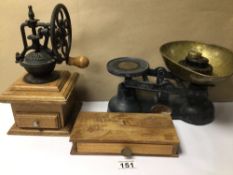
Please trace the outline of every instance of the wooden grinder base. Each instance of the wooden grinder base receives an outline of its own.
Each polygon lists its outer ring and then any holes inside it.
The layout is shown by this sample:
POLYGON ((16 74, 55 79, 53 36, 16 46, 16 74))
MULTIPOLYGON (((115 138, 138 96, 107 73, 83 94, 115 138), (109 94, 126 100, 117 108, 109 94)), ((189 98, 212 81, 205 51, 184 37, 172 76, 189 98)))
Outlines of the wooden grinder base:
POLYGON ((13 124, 13 125, 10 129, 7 134, 12 135, 28 135, 35 136, 33 135, 38 136, 69 136, 71 129, 71 127, 69 126, 65 126, 64 128, 55 130, 41 129, 42 130, 38 129, 23 129, 16 126, 16 124, 13 124))
POLYGON ((0 96, 0 101, 10 103, 12 108, 13 113, 15 122, 8 132, 8 134, 13 135, 30 135, 53 136, 67 136, 70 134, 74 120, 75 114, 81 105, 78 103, 76 103, 75 94, 75 85, 78 78, 78 73, 71 74, 67 71, 59 71, 59 78, 53 82, 42 84, 31 84, 27 83, 23 80, 24 76, 19 79, 0 96))

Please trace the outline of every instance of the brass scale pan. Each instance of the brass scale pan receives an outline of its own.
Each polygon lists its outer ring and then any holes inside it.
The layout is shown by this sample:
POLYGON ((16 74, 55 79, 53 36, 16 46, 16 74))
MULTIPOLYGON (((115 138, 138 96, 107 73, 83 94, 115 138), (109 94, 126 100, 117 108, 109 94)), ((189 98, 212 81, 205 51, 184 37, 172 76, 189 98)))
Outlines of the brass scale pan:
MULTIPOLYGON (((215 83, 228 78, 233 74, 233 53, 229 50, 225 48, 215 45, 191 41, 176 41, 167 43, 161 46, 160 51, 166 65, 170 70, 173 74, 182 79, 196 84, 201 84, 206 85, 215 83), (190 60, 194 59, 194 68, 185 63, 185 60, 190 60), (201 69, 195 69, 195 65, 196 61, 200 64, 201 69), (203 70, 203 65, 206 66, 203 70), (200 71, 205 70, 206 72, 200 71)), ((146 72, 150 68, 147 62, 143 60, 135 58, 122 57, 110 61, 107 66, 109 72, 115 75, 120 76, 130 77, 139 76, 146 72)))
POLYGON ((160 51, 166 65, 170 70, 174 74, 182 79, 193 83, 200 84, 214 84, 218 82, 226 79, 230 77, 233 73, 233 53, 229 50, 225 48, 216 45, 197 42, 191 41, 176 41, 174 42, 167 43, 161 46, 160 51), (207 74, 201 73, 194 70, 180 63, 191 53, 196 53, 200 56, 207 60, 209 65, 212 67, 212 72, 207 74))

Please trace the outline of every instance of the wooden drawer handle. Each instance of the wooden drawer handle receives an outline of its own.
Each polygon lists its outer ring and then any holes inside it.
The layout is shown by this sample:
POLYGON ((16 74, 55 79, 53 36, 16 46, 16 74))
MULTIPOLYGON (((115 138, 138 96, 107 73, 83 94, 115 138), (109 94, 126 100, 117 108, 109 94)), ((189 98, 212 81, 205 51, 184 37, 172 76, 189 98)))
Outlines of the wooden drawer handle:
POLYGON ((132 157, 133 154, 130 148, 126 147, 125 147, 121 150, 121 154, 124 156, 129 158, 132 157))
POLYGON ((39 121, 33 121, 32 125, 34 126, 32 127, 39 127, 39 121))

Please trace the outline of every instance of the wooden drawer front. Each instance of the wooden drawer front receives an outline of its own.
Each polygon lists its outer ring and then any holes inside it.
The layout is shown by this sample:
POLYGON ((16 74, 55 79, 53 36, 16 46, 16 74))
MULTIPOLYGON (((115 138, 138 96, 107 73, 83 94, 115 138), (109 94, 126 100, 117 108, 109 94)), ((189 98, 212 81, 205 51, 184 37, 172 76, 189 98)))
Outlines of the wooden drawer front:
POLYGON ((177 145, 164 145, 144 144, 130 144, 112 143, 76 143, 76 153, 79 154, 122 154, 122 151, 126 148, 132 152, 132 155, 158 155, 169 156, 173 156, 177 155, 177 145))
POLYGON ((55 129, 59 128, 59 114, 57 113, 49 113, 51 114, 45 113, 46 114, 40 113, 26 113, 28 114, 21 113, 17 113, 15 117, 15 121, 17 126, 23 128, 46 128, 55 129))

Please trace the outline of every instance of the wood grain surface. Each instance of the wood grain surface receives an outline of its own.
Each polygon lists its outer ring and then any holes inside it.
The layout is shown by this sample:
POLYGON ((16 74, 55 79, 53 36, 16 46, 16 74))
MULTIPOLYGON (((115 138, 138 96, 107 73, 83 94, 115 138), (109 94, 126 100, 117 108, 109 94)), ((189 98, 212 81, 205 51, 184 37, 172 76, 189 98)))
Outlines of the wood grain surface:
POLYGON ((61 77, 54 81, 49 83, 39 84, 30 84, 26 83, 23 79, 25 75, 21 77, 14 83, 4 92, 0 95, 0 101, 2 102, 15 103, 21 102, 19 103, 46 103, 61 104, 65 104, 72 90, 75 86, 78 77, 78 73, 73 73, 72 75, 67 71, 61 71, 59 72, 60 76, 61 77))
POLYGON ((0 101, 5 102, 11 103, 13 113, 15 121, 15 123, 11 129, 10 128, 9 134, 30 135, 67 135, 70 131, 72 124, 74 121, 70 119, 72 115, 71 112, 73 109, 76 102, 76 95, 75 86, 79 75, 76 73, 71 74, 67 71, 59 71, 59 78, 52 82, 41 84, 31 84, 27 83, 23 80, 24 76, 21 77, 17 80, 4 92, 0 96, 0 101), (67 128, 68 121, 72 122, 67 128))
POLYGON ((13 125, 10 129, 7 134, 10 135, 17 135, 34 136, 69 136, 70 134, 71 129, 70 125, 66 125, 64 128, 58 129, 30 129, 32 128, 23 129, 16 126, 16 124, 13 124, 13 125))
POLYGON ((172 156, 176 156, 177 154, 177 149, 174 148, 177 148, 173 145, 167 145, 147 144, 135 144, 111 143, 77 143, 76 146, 76 150, 77 154, 114 154, 112 155, 118 154, 122 154, 122 150, 125 148, 129 148, 133 155, 155 155, 172 156))
POLYGON ((82 141, 89 142, 93 141, 98 142, 106 141, 105 142, 114 142, 146 143, 164 143, 162 144, 178 143, 179 141, 174 127, 170 116, 169 115, 133 113, 117 113, 95 112, 80 112, 71 134, 71 141, 84 142, 82 141))
POLYGON ((74 151, 72 151, 72 154, 121 154, 122 150, 128 147, 133 154, 142 155, 168 155, 172 156, 177 154, 178 150, 179 140, 175 129, 169 114, 153 114, 131 113, 118 113, 96 112, 80 112, 74 126, 69 140, 73 142, 74 151))
POLYGON ((15 120, 17 126, 23 128, 51 128, 49 129, 54 128, 52 129, 60 128, 59 113, 16 113, 15 120))

